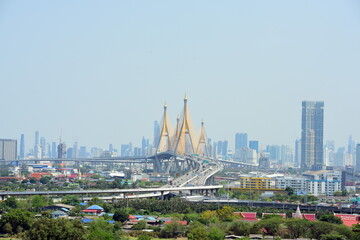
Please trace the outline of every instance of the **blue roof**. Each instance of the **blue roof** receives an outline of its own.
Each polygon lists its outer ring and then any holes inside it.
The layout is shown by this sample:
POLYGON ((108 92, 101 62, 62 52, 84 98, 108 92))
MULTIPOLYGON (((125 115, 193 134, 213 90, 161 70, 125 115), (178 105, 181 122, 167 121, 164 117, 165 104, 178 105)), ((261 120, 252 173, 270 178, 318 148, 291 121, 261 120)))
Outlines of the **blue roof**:
POLYGON ((109 223, 115 223, 115 221, 111 220, 110 219, 109 223))
POLYGON ((133 215, 137 218, 143 218, 143 216, 141 215, 133 215))
POLYGON ((152 220, 157 220, 153 217, 148 217, 145 219, 152 220))
POLYGON ((97 205, 93 205, 87 208, 89 210, 103 210, 103 208, 97 205))
POLYGON ((84 223, 88 223, 94 220, 92 219, 82 219, 80 220, 84 223))
POLYGON ((82 206, 86 206, 87 204, 82 202, 78 205, 82 206))

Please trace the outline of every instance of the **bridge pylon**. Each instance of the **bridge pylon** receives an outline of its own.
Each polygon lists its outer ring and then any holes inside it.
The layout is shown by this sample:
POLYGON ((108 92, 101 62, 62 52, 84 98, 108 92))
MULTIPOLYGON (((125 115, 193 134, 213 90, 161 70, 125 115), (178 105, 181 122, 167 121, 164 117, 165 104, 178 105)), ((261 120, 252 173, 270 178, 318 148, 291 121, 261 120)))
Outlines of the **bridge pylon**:
POLYGON ((208 157, 210 156, 209 151, 207 139, 208 139, 206 135, 204 124, 204 121, 202 121, 201 124, 201 129, 200 134, 199 141, 196 152, 198 155, 208 157))
POLYGON ((164 107, 164 111, 162 120, 161 125, 161 130, 159 140, 157 144, 156 150, 156 154, 160 153, 161 152, 172 152, 172 131, 169 118, 168 119, 167 109, 167 105, 165 102, 164 107))
POLYGON ((182 114, 178 123, 179 123, 179 127, 178 131, 175 135, 174 148, 174 154, 177 155, 183 155, 181 156, 191 155, 196 153, 197 145, 197 140, 196 135, 194 130, 189 112, 187 103, 188 99, 186 95, 184 101, 184 108, 182 114))

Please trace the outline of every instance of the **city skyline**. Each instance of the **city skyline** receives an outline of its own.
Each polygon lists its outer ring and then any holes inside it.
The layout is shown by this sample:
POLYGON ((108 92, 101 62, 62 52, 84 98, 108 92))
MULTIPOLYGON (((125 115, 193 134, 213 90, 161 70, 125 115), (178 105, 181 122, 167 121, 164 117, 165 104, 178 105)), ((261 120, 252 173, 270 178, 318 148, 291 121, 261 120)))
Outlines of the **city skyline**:
POLYGON ((2 109, 1 128, 2 138, 19 139, 21 134, 25 134, 26 150, 32 145, 34 130, 38 130, 50 141, 58 140, 62 129, 62 138, 69 143, 78 142, 85 145, 106 147, 110 143, 119 145, 126 142, 140 143, 142 136, 152 138, 153 121, 161 118, 163 101, 167 101, 169 117, 174 123, 182 104, 181 100, 185 92, 189 94, 189 105, 196 131, 200 129, 202 119, 204 119, 208 136, 215 140, 229 140, 229 146, 234 147, 234 133, 239 132, 249 133, 249 140, 259 140, 260 145, 274 144, 294 146, 294 140, 301 137, 301 108, 298 104, 304 100, 325 101, 326 113, 324 117, 324 140, 335 140, 337 146, 347 146, 348 135, 353 135, 355 141, 359 142, 360 118, 358 89, 360 73, 357 64, 360 60, 360 34, 359 3, 355 1, 339 2, 335 1, 301 2, 287 2, 275 1, 258 3, 230 1, 226 3, 206 2, 181 2, 174 5, 162 1, 150 4, 146 2, 130 3, 109 2, 105 4, 83 1, 70 3, 3 1, 0 5, 0 33, 0 66, 1 96, 7 100, 2 109))

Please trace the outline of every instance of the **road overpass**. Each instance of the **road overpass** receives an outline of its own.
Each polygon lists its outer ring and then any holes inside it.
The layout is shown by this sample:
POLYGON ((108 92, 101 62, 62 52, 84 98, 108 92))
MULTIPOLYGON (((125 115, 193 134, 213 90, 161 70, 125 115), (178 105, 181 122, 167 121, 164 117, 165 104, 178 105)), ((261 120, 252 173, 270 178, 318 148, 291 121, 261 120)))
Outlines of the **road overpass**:
POLYGON ((151 188, 147 188, 125 189, 117 189, 95 190, 82 190, 60 191, 30 191, 16 192, 8 191, 0 192, 1 199, 5 199, 6 197, 17 196, 17 197, 22 196, 46 195, 48 196, 52 195, 56 196, 61 195, 80 195, 101 194, 99 195, 108 194, 125 194, 123 195, 130 194, 148 193, 150 192, 155 193, 160 192, 163 199, 164 192, 175 192, 190 191, 191 194, 193 191, 208 192, 208 191, 213 192, 223 187, 222 185, 217 185, 213 186, 200 186, 178 187, 171 187, 151 188))

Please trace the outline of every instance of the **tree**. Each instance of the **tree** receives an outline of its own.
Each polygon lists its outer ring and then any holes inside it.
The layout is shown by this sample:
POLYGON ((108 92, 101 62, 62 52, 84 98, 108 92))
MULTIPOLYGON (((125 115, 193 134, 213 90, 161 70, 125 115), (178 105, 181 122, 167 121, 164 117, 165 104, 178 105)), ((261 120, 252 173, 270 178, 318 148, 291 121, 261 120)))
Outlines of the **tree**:
POLYGON ((165 238, 173 238, 182 235, 184 232, 184 226, 179 223, 180 222, 174 221, 172 223, 166 224, 160 232, 160 237, 165 238))
POLYGON ((145 220, 140 220, 134 227, 135 230, 141 230, 146 229, 146 226, 147 224, 145 220))
POLYGON ((243 222, 237 221, 238 222, 233 222, 230 226, 228 232, 229 230, 230 234, 238 235, 243 236, 248 236, 250 234, 251 224, 247 222, 243 222))
POLYGON ((315 222, 310 222, 309 227, 309 237, 312 238, 317 238, 321 235, 327 234, 333 231, 335 225, 332 224, 327 222, 319 221, 313 221, 315 222))
POLYGON ((31 205, 31 209, 36 212, 39 212, 43 206, 44 207, 46 205, 46 201, 43 197, 39 195, 36 195, 32 197, 29 200, 31 205))
POLYGON ((288 187, 285 188, 286 193, 287 191, 288 196, 292 196, 294 193, 294 189, 288 186, 288 187))
POLYGON ((143 234, 137 237, 139 238, 136 239, 141 240, 151 240, 152 238, 152 237, 146 234, 143 234))
POLYGON ((271 219, 262 220, 259 222, 255 224, 259 229, 265 229, 268 236, 269 235, 273 235, 273 236, 277 235, 277 234, 279 230, 280 224, 283 223, 283 219, 277 218, 269 218, 271 219))
POLYGON ((62 203, 72 205, 80 205, 78 204, 82 201, 79 198, 79 197, 72 195, 67 195, 63 197, 61 201, 62 203))
POLYGON ((36 178, 32 177, 30 179, 30 183, 33 184, 34 184, 38 182, 36 178))
POLYGON ((321 215, 319 219, 321 221, 337 224, 343 224, 343 222, 340 218, 335 216, 332 214, 323 214, 325 215, 321 215))
POLYGON ((113 218, 115 221, 126 222, 124 221, 128 220, 129 214, 127 210, 125 209, 117 209, 114 214, 113 218))
POLYGON ((0 221, 1 231, 7 231, 7 233, 9 233, 8 231, 11 231, 11 233, 17 233, 30 229, 30 228, 33 218, 32 214, 28 211, 19 209, 12 209, 7 213, 3 214, 2 217, 0 221), (10 228, 9 223, 11 226, 11 228, 10 228), (9 224, 7 225, 6 225, 8 222, 9 224))
POLYGON ((36 219, 33 224, 30 230, 25 233, 24 240, 38 240, 42 239, 55 240, 83 240, 87 239, 85 236, 86 230, 81 222, 78 220, 71 221, 66 219, 51 219, 43 217, 42 218, 36 219))
POLYGON ((206 210, 206 211, 202 213, 199 220, 203 223, 206 224, 212 223, 217 221, 217 215, 216 211, 206 210))
POLYGON ((41 184, 48 184, 50 182, 51 178, 52 177, 46 176, 45 176, 41 178, 40 181, 41 184))
POLYGON ((310 225, 310 223, 308 220, 304 219, 298 219, 294 218, 286 221, 285 223, 288 229, 288 234, 289 232, 290 237, 295 239, 300 237, 302 236, 306 236, 306 234, 310 225))
POLYGON ((194 228, 189 231, 187 235, 188 239, 191 240, 204 240, 209 239, 208 237, 208 233, 205 227, 206 226, 199 224, 201 225, 198 225, 194 228))
POLYGON ((234 208, 227 206, 222 207, 224 208, 219 209, 216 211, 217 215, 217 217, 218 217, 220 221, 232 221, 234 217, 234 208))
POLYGON ((217 227, 212 227, 209 232, 208 237, 210 240, 223 240, 225 236, 225 232, 221 229, 217 227))
POLYGON ((116 234, 114 227, 114 225, 109 223, 110 222, 100 219, 98 220, 96 220, 90 223, 89 228, 89 232, 86 238, 86 239, 91 240, 113 240, 116 234))
POLYGON ((14 196, 10 197, 9 197, 4 201, 5 205, 9 207, 10 208, 17 208, 18 206, 18 202, 14 196))
POLYGON ((103 201, 97 197, 93 197, 89 202, 90 205, 101 205, 105 202, 103 201))
POLYGON ((346 237, 342 235, 334 234, 324 234, 326 235, 322 235, 320 236, 320 240, 346 240, 346 237))

